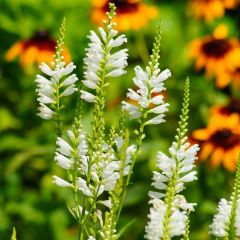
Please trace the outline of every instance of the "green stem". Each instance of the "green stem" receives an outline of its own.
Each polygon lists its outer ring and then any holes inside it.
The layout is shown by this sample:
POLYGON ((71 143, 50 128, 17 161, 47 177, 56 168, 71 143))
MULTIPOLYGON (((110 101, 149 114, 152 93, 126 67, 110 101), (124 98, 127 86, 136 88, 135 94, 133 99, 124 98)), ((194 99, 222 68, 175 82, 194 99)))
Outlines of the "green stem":
POLYGON ((122 194, 119 205, 116 219, 115 223, 117 223, 119 219, 120 215, 123 205, 124 200, 126 195, 128 185, 133 171, 133 168, 135 164, 138 154, 140 147, 141 147, 144 134, 145 121, 143 120, 148 116, 144 114, 144 118, 140 123, 140 127, 138 132, 137 145, 136 153, 134 154, 133 158, 127 178, 123 186, 122 194))

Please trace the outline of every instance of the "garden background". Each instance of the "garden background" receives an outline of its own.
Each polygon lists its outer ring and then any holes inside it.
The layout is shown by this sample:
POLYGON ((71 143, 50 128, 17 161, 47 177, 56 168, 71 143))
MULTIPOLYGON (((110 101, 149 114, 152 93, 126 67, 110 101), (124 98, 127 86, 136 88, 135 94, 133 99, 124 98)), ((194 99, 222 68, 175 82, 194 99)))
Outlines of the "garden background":
MULTIPOLYGON (((166 83, 165 97, 170 104, 165 123, 159 126, 151 126, 146 129, 146 139, 135 167, 125 202, 120 224, 136 219, 122 239, 142 239, 149 209, 148 200, 148 193, 155 164, 157 151, 162 150, 166 152, 174 136, 182 100, 184 81, 189 75, 191 83, 191 98, 189 135, 192 142, 198 142, 202 148, 197 164, 198 180, 188 185, 185 194, 188 201, 198 203, 196 211, 191 214, 191 239, 210 239, 208 235, 209 227, 220 198, 230 196, 237 158, 240 151, 240 8, 238 0, 199 0, 179 1, 157 0, 153 1, 123 0, 115 1, 118 15, 117 19, 119 30, 128 36, 129 60, 128 73, 120 78, 112 80, 109 87, 106 119, 109 126, 117 121, 118 117, 116 113, 125 97, 128 88, 132 87, 133 69, 137 64, 144 65, 148 60, 156 29, 160 21, 162 25, 162 38, 160 68, 170 68, 172 76, 166 83)), ((78 229, 67 209, 65 202, 70 198, 69 192, 52 184, 52 174, 63 174, 54 163, 55 138, 54 125, 51 121, 44 121, 36 116, 37 111, 35 75, 39 73, 38 64, 43 61, 49 62, 53 53, 60 24, 66 16, 65 58, 75 62, 79 79, 83 77, 83 59, 88 41, 86 37, 91 29, 95 29, 101 22, 102 13, 106 10, 107 0, 90 1, 76 0, 0 0, 0 172, 0 240, 9 240, 14 225, 17 231, 17 239, 21 240, 44 239, 49 240, 76 239, 78 229)), ((77 96, 68 103, 71 107, 64 110, 70 126, 71 119, 77 96)), ((85 106, 84 122, 88 123, 92 112, 85 106)))

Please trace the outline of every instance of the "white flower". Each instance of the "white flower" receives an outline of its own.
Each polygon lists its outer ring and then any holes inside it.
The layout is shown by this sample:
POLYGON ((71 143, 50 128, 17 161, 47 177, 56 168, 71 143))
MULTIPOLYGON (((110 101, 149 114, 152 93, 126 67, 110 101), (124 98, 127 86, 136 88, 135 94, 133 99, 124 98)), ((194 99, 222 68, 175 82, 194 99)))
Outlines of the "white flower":
POLYGON ((214 217, 213 222, 210 227, 210 233, 217 237, 225 237, 226 235, 226 229, 227 225, 229 222, 231 210, 231 203, 225 199, 221 199, 218 206, 218 212, 214 217))
POLYGON ((104 178, 103 182, 105 189, 105 191, 112 191, 114 188, 119 177, 119 172, 114 172, 113 174, 106 178, 104 178))
POLYGON ((40 103, 40 107, 38 108, 39 112, 37 115, 44 119, 48 120, 52 118, 54 113, 51 109, 44 104, 42 103, 40 103))
POLYGON ((63 155, 57 152, 56 153, 55 160, 60 167, 64 169, 69 169, 71 168, 73 163, 72 159, 69 159, 63 155))
POLYGON ((112 77, 118 77, 126 73, 127 72, 121 69, 114 69, 114 70, 107 74, 107 76, 112 77))
POLYGON ((135 119, 140 117, 143 114, 140 111, 139 107, 136 106, 127 102, 123 101, 122 104, 123 104, 122 107, 125 111, 126 110, 129 114, 131 119, 135 119))
POLYGON ((89 236, 88 239, 89 240, 96 240, 93 236, 89 236))
POLYGON ((124 176, 128 175, 130 170, 132 161, 133 161, 133 157, 137 150, 136 145, 130 145, 126 150, 126 154, 125 165, 123 170, 123 174, 124 176))
POLYGON ((62 83, 63 86, 66 86, 74 84, 78 79, 76 76, 76 74, 73 74, 71 75, 65 79, 62 83))
POLYGON ((174 159, 170 158, 166 155, 163 153, 159 151, 157 155, 157 167, 161 170, 164 175, 169 178, 170 177, 171 177, 176 166, 176 163, 174 159))
POLYGON ((146 122, 146 124, 159 124, 165 121, 163 116, 168 109, 169 104, 163 102, 163 96, 152 96, 152 93, 159 93, 166 89, 164 87, 163 81, 172 75, 168 69, 167 69, 162 72, 158 69, 158 63, 154 67, 153 73, 148 66, 145 72, 140 66, 136 66, 134 70, 135 70, 135 76, 132 80, 139 89, 136 92, 132 89, 128 89, 127 97, 139 104, 136 106, 129 103, 123 102, 123 109, 127 111, 132 119, 141 117, 143 111, 144 113, 146 110, 148 114, 158 114, 156 116, 146 122), (156 105, 151 109, 147 110, 151 104, 156 105))
POLYGON ((82 157, 86 156, 88 152, 88 146, 86 138, 86 134, 85 132, 81 132, 79 139, 78 151, 78 155, 82 157))
POLYGON ((124 138, 120 136, 118 136, 117 138, 116 136, 115 143, 116 145, 118 150, 120 150, 122 147, 124 143, 124 138))
POLYGON ((186 225, 187 217, 187 213, 184 211, 180 211, 179 209, 175 209, 172 214, 170 218, 170 219, 169 227, 170 237, 179 236, 184 234, 186 225))
POLYGON ((104 205, 110 209, 112 207, 112 203, 111 200, 104 200, 97 202, 100 203, 104 205))
POLYGON ((174 206, 176 206, 176 207, 181 209, 185 211, 194 211, 194 206, 196 206, 196 203, 188 203, 183 195, 176 195, 175 199, 174 200, 174 206))
POLYGON ((93 196, 93 194, 87 185, 85 180, 79 177, 77 180, 78 186, 79 188, 86 196, 91 197, 93 196))
POLYGON ((49 79, 41 75, 37 75, 36 79, 37 87, 38 101, 40 106, 38 115, 44 119, 49 119, 53 118, 54 111, 51 109, 51 105, 56 105, 60 97, 72 95, 77 89, 74 84, 78 79, 75 74, 68 75, 77 67, 71 62, 66 67, 64 62, 57 63, 59 64, 54 63, 54 69, 50 68, 46 63, 42 63, 39 67, 42 72, 47 75, 49 79), (60 89, 67 86, 67 87, 58 97, 55 93, 60 89), (48 107, 47 104, 52 104, 48 107))
POLYGON ((72 95, 76 90, 77 92, 77 89, 73 83, 72 85, 68 86, 63 92, 63 94, 62 92, 60 96, 67 96, 72 95))
POLYGON ((58 137, 57 140, 57 147, 58 145, 57 151, 62 154, 66 156, 70 156, 73 150, 71 146, 64 140, 62 138, 58 137))
MULTIPOLYGON (((127 59, 128 55, 127 53, 127 49, 120 50, 113 53, 113 49, 120 46, 127 41, 125 35, 121 35, 117 37, 117 31, 113 30, 111 24, 107 25, 108 33, 102 28, 98 29, 100 37, 94 31, 90 31, 89 37, 90 41, 86 50, 86 56, 84 60, 85 71, 84 72, 84 79, 83 84, 87 87, 91 89, 96 89, 99 81, 102 77, 102 69, 104 67, 105 77, 117 77, 121 76, 126 73, 124 69, 127 65, 127 59)), ((89 102, 94 102, 94 94, 81 91, 81 98, 89 102)))
POLYGON ((94 103, 95 97, 96 96, 86 91, 82 90, 80 91, 81 93, 81 98, 88 102, 92 103, 93 101, 94 103))
POLYGON ((54 178, 53 183, 54 183, 58 186, 63 187, 68 187, 72 185, 68 182, 59 177, 55 176, 52 177, 54 178))
POLYGON ((145 228, 145 230, 146 234, 144 236, 146 239, 151 240, 158 240, 162 238, 163 234, 163 225, 164 217, 166 210, 166 206, 165 206, 163 201, 159 199, 152 199, 151 203, 153 204, 153 205, 150 210, 150 214, 148 215, 149 221, 145 228))
POLYGON ((148 125, 153 124, 153 125, 158 124, 165 122, 164 117, 166 115, 163 114, 159 114, 161 115, 158 115, 145 123, 148 125))

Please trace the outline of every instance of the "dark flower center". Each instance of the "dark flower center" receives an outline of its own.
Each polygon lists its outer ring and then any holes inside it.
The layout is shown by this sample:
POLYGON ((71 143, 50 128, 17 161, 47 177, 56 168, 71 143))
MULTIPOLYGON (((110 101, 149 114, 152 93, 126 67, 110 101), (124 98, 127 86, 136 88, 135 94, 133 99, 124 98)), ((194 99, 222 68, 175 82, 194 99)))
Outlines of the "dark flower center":
POLYGON ((230 49, 231 51, 231 45, 228 40, 224 39, 213 39, 206 42, 202 45, 202 50, 207 56, 211 57, 220 58, 224 56, 230 49))
POLYGON ((114 3, 117 9, 116 10, 117 14, 121 14, 126 13, 136 12, 138 8, 139 4, 139 3, 135 2, 137 3, 131 3, 127 0, 110 0, 112 1, 108 1, 103 8, 103 9, 105 12, 108 11, 109 2, 114 3))
POLYGON ((233 113, 238 113, 240 116, 240 101, 235 99, 234 99, 229 103, 230 104, 226 106, 221 108, 220 111, 222 114, 229 115, 233 113))
POLYGON ((25 49, 30 47, 34 46, 42 50, 44 50, 55 51, 56 43, 50 36, 49 32, 45 31, 37 31, 33 36, 32 38, 25 42, 24 47, 25 49))
POLYGON ((210 140, 215 146, 225 148, 223 149, 228 149, 233 147, 238 144, 240 144, 240 135, 239 135, 232 133, 232 131, 228 129, 217 130, 211 137, 210 140))

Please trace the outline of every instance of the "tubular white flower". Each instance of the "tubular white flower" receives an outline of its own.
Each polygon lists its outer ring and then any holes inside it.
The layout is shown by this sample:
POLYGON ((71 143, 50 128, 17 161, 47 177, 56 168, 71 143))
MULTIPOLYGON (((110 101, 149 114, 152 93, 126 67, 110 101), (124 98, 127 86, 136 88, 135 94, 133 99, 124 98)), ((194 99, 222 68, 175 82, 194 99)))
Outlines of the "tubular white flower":
POLYGON ((60 155, 57 151, 56 153, 55 160, 60 167, 64 169, 69 169, 71 168, 73 163, 72 159, 70 159, 61 154, 60 155))
POLYGON ((153 205, 150 210, 150 214, 148 215, 149 221, 145 228, 145 230, 146 234, 144 236, 146 239, 151 240, 160 240, 163 235, 163 223, 164 217, 166 210, 166 206, 165 206, 163 201, 159 199, 155 198, 150 201, 153 205))
MULTIPOLYGON (((124 49, 114 52, 113 51, 114 48, 119 47, 127 41, 126 35, 117 36, 117 31, 112 29, 112 25, 111 23, 107 25, 107 33, 101 26, 98 30, 100 38, 97 33, 91 30, 88 37, 90 41, 86 50, 86 57, 84 60, 85 71, 84 72, 84 79, 83 84, 87 87, 91 89, 96 89, 98 85, 100 78, 102 78, 102 68, 105 72, 105 77, 117 77, 121 76, 126 73, 124 69, 127 65, 127 59, 128 55, 127 53, 127 49, 124 49)), ((82 91, 81 98, 89 102, 94 102, 94 95, 85 91, 82 91)))
POLYGON ((139 66, 135 66, 135 76, 133 80, 138 89, 136 92, 132 89, 128 89, 127 97, 136 102, 136 106, 129 103, 123 102, 123 109, 127 111, 132 119, 141 117, 142 113, 145 112, 149 114, 157 114, 157 116, 153 117, 145 123, 148 124, 159 124, 165 121, 164 118, 164 114, 168 109, 169 104, 163 102, 163 96, 152 96, 152 94, 160 94, 164 90, 165 90, 163 81, 172 75, 168 69, 161 72, 158 68, 158 64, 155 64, 153 72, 147 66, 145 71, 139 66), (151 109, 150 104, 156 105, 151 109))
POLYGON ((111 200, 102 200, 104 201, 100 201, 98 202, 104 205, 109 208, 113 207, 112 206, 112 204, 111 200))
POLYGON ((38 107, 39 113, 37 115, 44 119, 48 120, 52 118, 54 113, 51 109, 44 104, 42 103, 40 103, 39 109, 38 107))
POLYGON ((76 90, 77 92, 77 87, 76 89, 75 85, 71 84, 73 85, 68 86, 63 92, 63 94, 62 92, 60 96, 67 96, 72 95, 76 90))
POLYGON ((231 203, 225 199, 221 199, 218 206, 218 212, 214 217, 213 222, 210 226, 210 233, 217 237, 225 237, 226 235, 226 229, 228 222, 229 224, 231 209, 231 203))
POLYGON ((185 231, 185 229, 187 218, 187 213, 184 211, 180 211, 179 209, 175 209, 172 214, 170 218, 169 228, 170 236, 171 237, 183 235, 185 231))
MULTIPOLYGON (((187 211, 193 211, 195 203, 187 203, 186 199, 181 195, 177 195, 177 193, 183 190, 185 182, 189 182, 196 179, 196 171, 191 171, 194 166, 194 162, 196 159, 196 154, 199 149, 198 145, 194 145, 190 147, 188 142, 186 142, 188 138, 184 138, 178 142, 180 143, 173 142, 172 146, 169 148, 170 156, 168 156, 162 152, 158 152, 157 157, 157 168, 161 171, 153 171, 153 180, 152 185, 157 191, 150 191, 148 195, 152 198, 151 203, 159 201, 167 205, 165 207, 166 209, 168 205, 168 212, 166 212, 166 216, 159 215, 159 213, 154 206, 150 210, 150 215, 151 217, 148 226, 150 225, 154 228, 158 228, 158 230, 151 229, 152 232, 160 231, 161 235, 163 230, 159 231, 163 228, 165 217, 169 218, 168 226, 164 226, 168 229, 167 233, 169 237, 179 236, 184 234, 186 225, 187 217, 187 211), (173 191, 171 206, 169 207, 168 203, 164 203, 161 199, 165 197, 166 190, 169 194, 169 191, 173 191), (174 175, 174 184, 176 185, 169 190, 170 187, 169 183, 173 178, 174 175), (155 220, 156 225, 151 225, 153 220, 154 216, 160 218, 155 220)), ((146 228, 146 238, 152 240, 150 239, 159 240, 164 236, 160 235, 156 237, 150 233, 148 228, 146 228)))
POLYGON ((93 236, 89 236, 88 240, 96 240, 93 236))
POLYGON ((63 187, 68 187, 72 185, 68 182, 59 177, 55 176, 52 177, 54 178, 53 183, 54 183, 58 186, 63 187))
POLYGON ((129 174, 130 169, 133 158, 133 155, 136 153, 137 149, 136 145, 130 145, 126 150, 126 154, 125 165, 123 171, 123 175, 125 176, 129 174))
POLYGON ((55 111, 56 106, 55 106, 61 97, 68 96, 74 93, 77 89, 74 84, 78 79, 75 74, 71 74, 76 67, 72 62, 67 65, 63 62, 57 63, 59 64, 54 63, 54 69, 50 68, 46 63, 42 63, 39 67, 42 72, 48 76, 48 78, 37 74, 36 80, 37 86, 37 90, 38 97, 37 99, 40 105, 38 114, 41 118, 45 119, 49 119, 53 118, 55 111), (59 90, 67 86, 67 87, 60 95, 59 90), (46 104, 51 104, 50 106, 46 106, 46 104))
MULTIPOLYGON (((163 153, 162 152, 158 152, 157 159, 157 166, 161 171, 164 176, 169 179, 172 175, 175 170, 176 166, 176 158, 178 162, 178 178, 176 184, 177 192, 179 192, 183 190, 184 186, 183 187, 184 182, 190 182, 197 179, 196 174, 198 173, 195 171, 189 172, 193 169, 194 165, 194 161, 198 158, 196 156, 199 149, 199 146, 196 144, 189 147, 189 143, 188 142, 184 143, 178 150, 178 146, 176 142, 173 142, 172 146, 169 149, 169 150, 171 157, 169 157, 163 153)), ((156 185, 160 184, 157 178, 155 177, 152 179, 154 180, 153 184, 156 185)), ((160 183, 161 182, 163 178, 159 179, 160 183)), ((164 181, 166 182, 167 181, 164 177, 164 181)), ((186 139, 185 137, 184 142, 186 139)), ((156 175, 156 173, 153 174, 156 175)))
POLYGON ((139 118, 142 114, 140 111, 140 108, 139 107, 127 102, 123 101, 122 104, 123 104, 122 107, 125 111, 126 110, 129 114, 131 119, 135 119, 139 118))
POLYGON ((86 91, 82 90, 80 91, 81 93, 81 98, 86 101, 91 103, 94 102, 95 98, 95 95, 92 94, 86 91))
POLYGON ((71 154, 73 150, 71 146, 64 140, 62 138, 58 137, 57 140, 57 144, 58 146, 57 151, 62 154, 66 156, 70 156, 70 154, 71 154))
POLYGON ((86 196, 91 197, 93 196, 93 193, 92 192, 87 185, 85 180, 79 177, 77 180, 78 186, 79 188, 86 196))
POLYGON ((188 203, 183 195, 176 195, 175 199, 174 200, 174 205, 179 207, 181 209, 185 211, 194 211, 194 206, 196 206, 196 203, 188 203))

